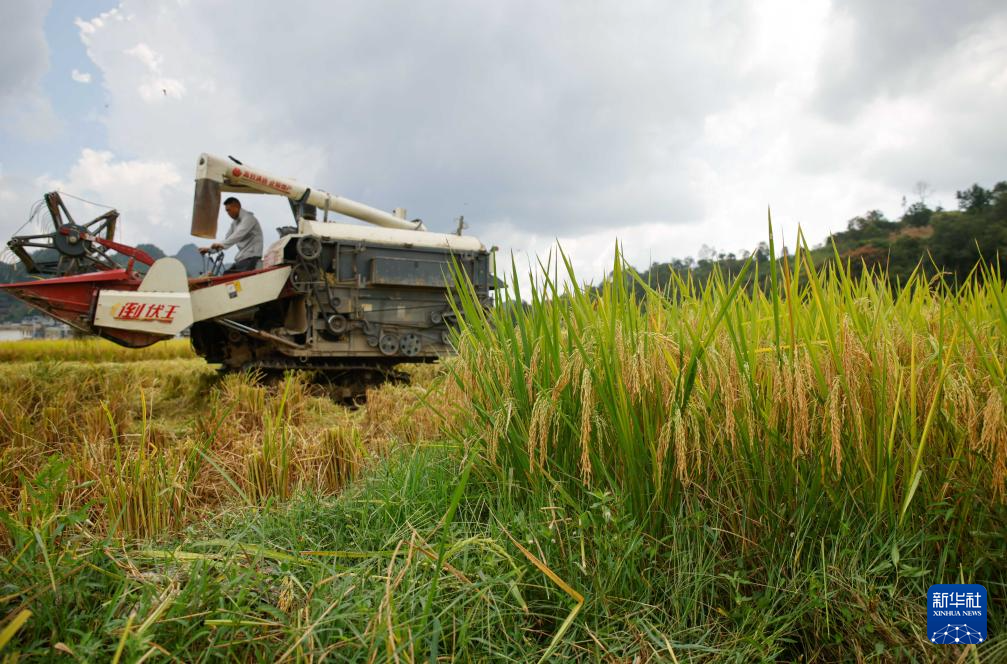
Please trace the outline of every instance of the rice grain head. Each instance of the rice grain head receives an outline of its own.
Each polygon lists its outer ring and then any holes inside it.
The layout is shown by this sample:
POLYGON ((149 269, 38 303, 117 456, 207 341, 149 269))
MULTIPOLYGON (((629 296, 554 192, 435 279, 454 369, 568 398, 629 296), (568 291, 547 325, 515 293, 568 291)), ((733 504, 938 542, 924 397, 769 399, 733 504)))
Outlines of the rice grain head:
POLYGON ((994 493, 1002 498, 1005 498, 1005 480, 1007 480, 1007 424, 1005 420, 1003 400, 998 390, 991 387, 982 414, 982 429, 978 441, 978 450, 989 458, 992 466, 992 480, 994 493))
POLYGON ((842 446, 842 428, 845 403, 845 398, 840 378, 837 376, 833 379, 826 406, 827 414, 828 435, 831 441, 831 454, 837 475, 841 474, 843 453, 842 446))
POLYGON ((592 424, 594 412, 594 398, 592 390, 592 379, 590 371, 585 367, 582 376, 580 398, 581 415, 580 438, 580 467, 582 480, 586 485, 590 485, 592 468, 590 459, 592 424))

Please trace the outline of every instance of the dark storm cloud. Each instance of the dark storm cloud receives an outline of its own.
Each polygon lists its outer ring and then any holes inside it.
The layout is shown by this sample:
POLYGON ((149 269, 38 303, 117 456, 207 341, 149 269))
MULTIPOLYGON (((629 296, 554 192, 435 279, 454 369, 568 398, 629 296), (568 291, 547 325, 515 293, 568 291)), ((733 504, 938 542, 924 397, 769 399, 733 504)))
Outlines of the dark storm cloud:
MULTIPOLYGON (((747 14, 741 4, 691 5, 669 13, 664 3, 638 4, 629 9, 615 5, 440 3, 341 4, 327 9, 295 3, 285 11, 315 16, 299 38, 280 37, 274 19, 260 14, 218 20, 233 25, 224 44, 243 67, 232 70, 241 80, 229 80, 272 124, 261 131, 313 138, 330 159, 322 181, 373 200, 404 200, 424 215, 448 220, 458 213, 484 218, 503 211, 527 225, 551 224, 557 232, 642 219, 674 223, 702 217, 702 205, 685 180, 687 151, 701 132, 703 117, 744 91, 735 55, 742 46, 731 26, 747 14)), ((247 159, 268 162, 268 156, 248 155, 247 159)))
POLYGON ((829 20, 830 25, 804 125, 812 129, 795 152, 794 167, 802 172, 829 175, 848 174, 870 179, 910 196, 916 182, 924 181, 947 195, 976 181, 988 186, 1007 176, 1007 135, 997 130, 1007 113, 1007 5, 997 1, 944 2, 929 0, 922 2, 851 2, 834 4, 829 20))

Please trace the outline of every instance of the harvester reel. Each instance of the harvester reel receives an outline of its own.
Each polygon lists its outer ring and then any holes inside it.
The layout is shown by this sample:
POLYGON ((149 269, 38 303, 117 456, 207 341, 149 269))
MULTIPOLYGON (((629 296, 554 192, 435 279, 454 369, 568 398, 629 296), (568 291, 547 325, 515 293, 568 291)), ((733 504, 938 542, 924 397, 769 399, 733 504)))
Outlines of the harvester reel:
POLYGON ((64 224, 62 230, 67 234, 58 233, 53 235, 53 246, 61 255, 72 257, 77 257, 82 256, 88 251, 88 245, 92 244, 81 236, 87 233, 87 229, 72 223, 64 224))
POLYGON ((64 276, 98 270, 112 270, 120 267, 108 254, 109 248, 92 241, 93 237, 112 242, 115 233, 118 211, 111 210, 83 224, 76 224, 57 192, 50 192, 43 197, 55 231, 43 234, 15 236, 7 243, 9 248, 22 262, 29 273, 47 276, 64 276), (40 261, 28 253, 28 249, 39 250, 49 250, 54 253, 55 259, 40 261))

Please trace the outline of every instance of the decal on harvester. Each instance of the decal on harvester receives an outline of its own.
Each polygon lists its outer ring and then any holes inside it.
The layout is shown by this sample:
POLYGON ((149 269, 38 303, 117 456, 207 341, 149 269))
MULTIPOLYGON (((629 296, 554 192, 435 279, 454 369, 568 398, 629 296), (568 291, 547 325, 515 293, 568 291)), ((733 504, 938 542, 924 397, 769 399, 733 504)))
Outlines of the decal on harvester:
POLYGON ((290 191, 291 185, 287 183, 275 180, 269 177, 255 173, 246 169, 241 169, 236 167, 232 171, 232 176, 250 181, 272 189, 282 193, 286 193, 290 191))
POLYGON ((119 320, 150 321, 172 323, 179 305, 170 305, 155 303, 127 302, 112 308, 112 317, 119 320))
POLYGON ((235 281, 225 285, 225 289, 230 299, 237 298, 238 294, 241 290, 241 286, 240 281, 235 281))

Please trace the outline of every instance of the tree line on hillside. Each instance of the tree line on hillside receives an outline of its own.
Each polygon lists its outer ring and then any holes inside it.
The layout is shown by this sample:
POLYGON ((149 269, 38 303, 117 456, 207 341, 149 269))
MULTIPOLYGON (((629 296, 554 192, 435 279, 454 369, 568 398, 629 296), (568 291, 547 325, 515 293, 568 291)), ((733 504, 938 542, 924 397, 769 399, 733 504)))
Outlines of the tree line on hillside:
MULTIPOLYGON (((978 265, 986 265, 1007 275, 1007 181, 1000 181, 989 190, 977 184, 957 192, 958 210, 945 210, 938 206, 930 208, 923 198, 907 206, 899 220, 888 220, 881 211, 873 210, 849 220, 846 230, 832 234, 823 244, 812 249, 811 254, 816 264, 827 269, 834 264, 837 255, 851 275, 858 277, 866 271, 883 274, 894 288, 905 284, 917 269, 928 279, 939 278, 948 283, 962 283, 978 265)), ((654 264, 640 275, 642 282, 659 289, 666 288, 676 277, 702 284, 716 271, 724 275, 738 274, 749 258, 754 262, 762 281, 769 279, 770 248, 767 243, 760 243, 754 251, 737 254, 710 252, 699 259, 685 258, 654 264)), ((643 287, 638 285, 638 294, 642 295, 643 287)))

